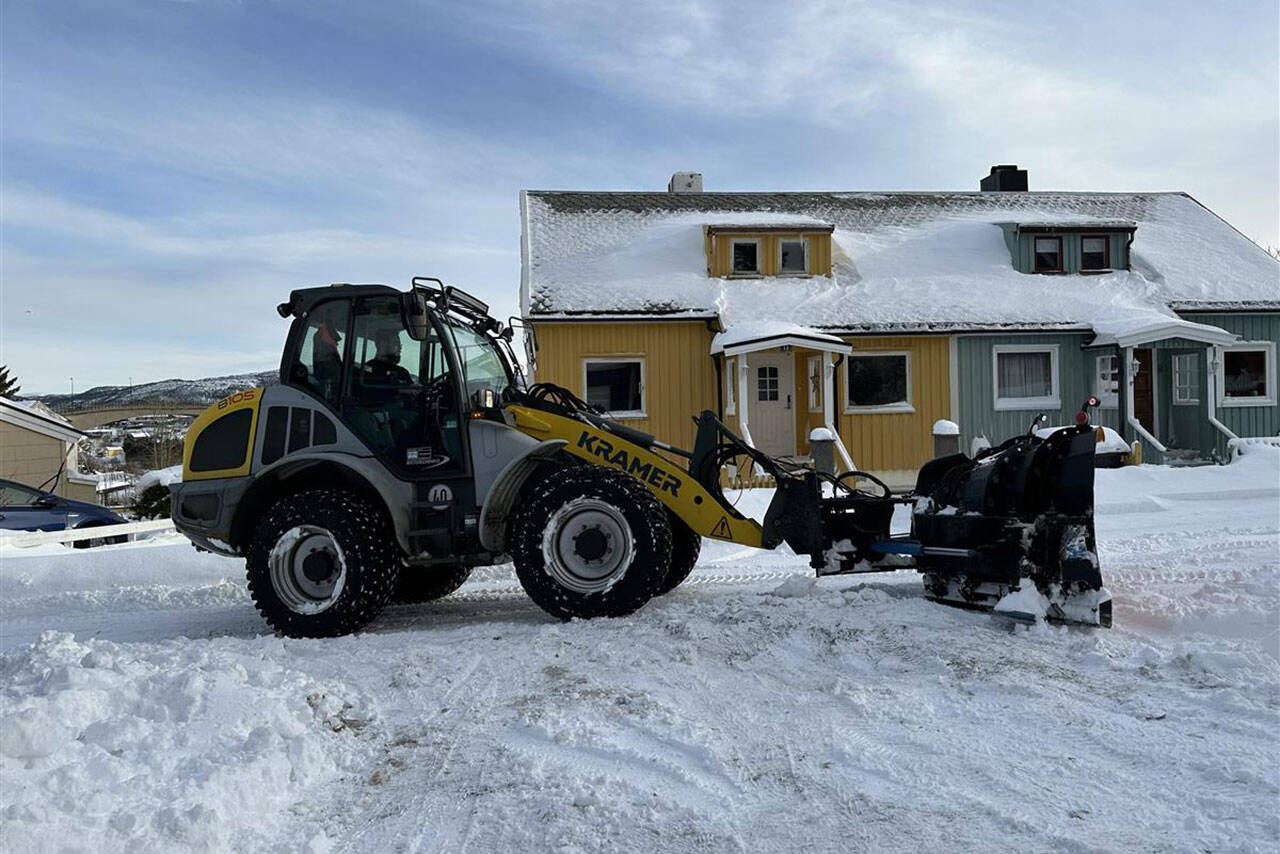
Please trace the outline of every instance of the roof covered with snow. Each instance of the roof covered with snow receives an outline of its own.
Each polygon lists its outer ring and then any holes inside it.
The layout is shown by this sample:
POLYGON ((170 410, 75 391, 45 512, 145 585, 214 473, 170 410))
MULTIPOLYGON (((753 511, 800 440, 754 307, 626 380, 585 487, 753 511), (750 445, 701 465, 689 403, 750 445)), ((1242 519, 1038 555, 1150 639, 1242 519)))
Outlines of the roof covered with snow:
POLYGON ((1227 223, 1184 193, 947 192, 931 193, 622 193, 527 191, 522 198, 523 227, 522 312, 531 317, 615 316, 718 317, 727 326, 772 319, 830 331, 908 331, 1021 328, 1093 329, 1096 321, 1135 327, 1174 319, 1173 310, 1280 309, 1280 264, 1227 223), (833 226, 833 276, 720 279, 707 276, 703 232, 704 226, 789 225, 799 228, 817 222, 833 226), (1097 275, 1042 276, 1019 273, 1013 266, 1000 223, 1033 226, 1136 225, 1129 270, 1097 275))

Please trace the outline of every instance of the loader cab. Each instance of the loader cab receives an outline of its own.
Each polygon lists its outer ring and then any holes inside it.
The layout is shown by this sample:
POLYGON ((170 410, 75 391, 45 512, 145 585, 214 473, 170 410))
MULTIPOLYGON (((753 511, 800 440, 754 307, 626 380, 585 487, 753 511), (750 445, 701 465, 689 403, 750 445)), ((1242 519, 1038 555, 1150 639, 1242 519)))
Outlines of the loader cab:
POLYGON ((518 374, 504 349, 500 326, 486 315, 450 309, 445 292, 415 287, 408 294, 379 284, 297 290, 279 312, 294 317, 281 368, 281 382, 321 400, 388 468, 405 481, 469 475, 467 422, 511 397, 517 387, 518 374))

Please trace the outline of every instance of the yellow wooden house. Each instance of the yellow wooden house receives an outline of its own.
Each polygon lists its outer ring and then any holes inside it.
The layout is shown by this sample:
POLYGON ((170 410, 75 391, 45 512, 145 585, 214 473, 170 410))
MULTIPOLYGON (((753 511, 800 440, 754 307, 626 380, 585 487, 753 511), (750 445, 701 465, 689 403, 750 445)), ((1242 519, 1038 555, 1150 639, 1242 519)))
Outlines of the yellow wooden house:
POLYGON ((522 310, 537 343, 535 380, 558 383, 631 425, 679 446, 692 447, 695 415, 709 408, 756 447, 777 456, 806 457, 813 428, 827 427, 838 436, 842 467, 874 471, 902 485, 932 453, 931 426, 953 415, 947 335, 842 333, 793 321, 796 293, 829 291, 846 261, 832 239, 835 224, 794 205, 786 212, 769 210, 779 197, 811 194, 585 193, 527 191, 522 194, 523 243, 522 310))
POLYGON ((1076 411, 1091 394, 1102 401, 1092 418, 1157 452, 1211 454, 1233 435, 1273 435, 1279 425, 1273 379, 1280 311, 1274 289, 1277 264, 1187 194, 1028 192, 1025 171, 998 165, 975 192, 702 192, 700 174, 676 173, 666 192, 525 191, 521 195, 522 244, 521 310, 537 344, 535 380, 558 383, 635 427, 686 449, 693 444, 693 416, 708 408, 755 446, 775 456, 806 457, 814 429, 825 427, 838 437, 839 466, 873 472, 895 486, 907 485, 934 451, 933 428, 959 428, 962 449, 1021 433, 1039 412, 1052 424, 1073 424, 1076 411))

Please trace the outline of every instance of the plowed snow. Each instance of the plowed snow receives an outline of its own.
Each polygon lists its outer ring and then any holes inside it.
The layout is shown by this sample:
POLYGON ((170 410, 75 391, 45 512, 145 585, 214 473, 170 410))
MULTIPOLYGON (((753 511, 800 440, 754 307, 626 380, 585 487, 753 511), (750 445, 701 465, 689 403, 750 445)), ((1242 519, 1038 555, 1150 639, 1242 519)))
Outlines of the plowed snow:
POLYGON ((1277 850, 1280 824, 1280 455, 1257 451, 1227 467, 1180 470, 1148 467, 1098 473, 1098 529, 1103 572, 1115 596, 1115 629, 1013 628, 994 617, 931 605, 910 572, 810 581, 805 559, 708 542, 690 582, 628 619, 554 623, 523 597, 508 566, 481 571, 456 595, 432 605, 394 607, 360 637, 300 642, 267 636, 245 593, 240 563, 198 553, 176 538, 85 552, 0 548, 0 812, 5 850, 593 851, 1277 850))

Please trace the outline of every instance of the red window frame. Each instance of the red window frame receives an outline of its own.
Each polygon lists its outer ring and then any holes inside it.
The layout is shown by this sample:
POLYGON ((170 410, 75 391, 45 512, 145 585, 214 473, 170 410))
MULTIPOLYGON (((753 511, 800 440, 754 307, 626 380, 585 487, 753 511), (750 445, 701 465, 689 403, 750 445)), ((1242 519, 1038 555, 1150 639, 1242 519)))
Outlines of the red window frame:
POLYGON ((1082 234, 1080 238, 1080 270, 1083 272, 1101 272, 1110 269, 1110 239, 1109 235, 1101 234, 1082 234), (1085 267, 1084 262, 1084 241, 1090 239, 1099 239, 1104 241, 1103 257, 1104 263, 1102 267, 1085 267))
POLYGON ((1032 236, 1033 271, 1037 273, 1062 273, 1064 268, 1063 247, 1063 240, 1061 236, 1055 235, 1041 235, 1037 234, 1032 236), (1053 240, 1057 242, 1057 253, 1058 263, 1056 267, 1041 267, 1038 263, 1037 258, 1036 243, 1041 240, 1053 240))

